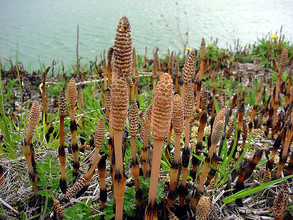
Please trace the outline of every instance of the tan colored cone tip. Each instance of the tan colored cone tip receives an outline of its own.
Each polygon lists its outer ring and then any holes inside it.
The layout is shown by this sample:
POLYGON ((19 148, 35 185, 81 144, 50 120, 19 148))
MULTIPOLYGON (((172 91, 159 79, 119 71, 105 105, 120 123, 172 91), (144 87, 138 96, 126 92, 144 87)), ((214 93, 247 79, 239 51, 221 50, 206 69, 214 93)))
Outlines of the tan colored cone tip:
POLYGON ((103 135, 105 135, 105 131, 104 118, 102 115, 100 115, 98 123, 95 129, 95 133, 94 140, 95 147, 99 148, 103 145, 105 136, 103 135))
POLYGON ((67 116, 67 112, 66 97, 65 88, 64 86, 60 93, 58 102, 59 108, 59 116, 61 117, 65 117, 67 116))
POLYGON ((182 98, 181 99, 180 95, 176 94, 174 97, 173 102, 173 111, 172 118, 173 128, 175 133, 180 134, 183 132, 184 128, 184 110, 182 98))
POLYGON ((164 73, 161 77, 156 88, 154 95, 154 100, 152 108, 152 112, 151 123, 153 138, 159 140, 164 140, 164 139, 167 135, 169 131, 171 121, 173 106, 173 100, 172 96, 173 92, 173 82, 171 77, 168 73, 164 73))
POLYGON ((121 77, 117 77, 113 83, 111 91, 111 103, 112 125, 113 129, 122 130, 124 129, 126 121, 127 116, 128 108, 129 90, 128 90, 126 81, 121 77))
POLYGON ((139 124, 139 111, 137 103, 135 99, 131 101, 133 102, 132 103, 130 107, 129 116, 128 118, 129 122, 129 131, 131 136, 136 136, 137 132, 138 132, 139 124))
POLYGON ((67 93, 68 99, 68 101, 72 107, 73 106, 76 104, 77 96, 76 85, 74 77, 73 79, 72 77, 68 85, 68 93, 67 91, 68 95, 67 93))
POLYGON ((196 50, 192 50, 189 54, 187 58, 186 59, 184 66, 183 73, 183 79, 184 83, 187 83, 191 81, 195 73, 197 57, 197 53, 196 50))
POLYGON ((132 64, 132 52, 133 54, 132 43, 130 25, 129 21, 126 17, 122 17, 120 20, 117 30, 117 32, 114 44, 113 61, 113 71, 120 75, 121 76, 129 76, 131 72, 132 64))
POLYGON ((40 111, 41 113, 39 102, 37 101, 35 101, 32 106, 30 111, 29 114, 28 126, 33 129, 35 128, 39 120, 40 116, 40 111))
POLYGON ((192 110, 194 106, 194 98, 193 85, 190 81, 190 83, 188 83, 185 94, 184 95, 183 101, 184 109, 184 113, 185 117, 191 117, 192 113, 192 110))

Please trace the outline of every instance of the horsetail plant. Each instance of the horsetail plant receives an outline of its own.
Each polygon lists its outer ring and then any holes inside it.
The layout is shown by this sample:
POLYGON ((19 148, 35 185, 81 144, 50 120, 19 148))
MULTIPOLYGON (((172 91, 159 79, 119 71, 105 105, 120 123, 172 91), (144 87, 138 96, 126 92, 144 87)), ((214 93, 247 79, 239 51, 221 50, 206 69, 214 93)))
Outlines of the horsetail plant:
POLYGON ((32 150, 33 147, 32 142, 32 138, 33 132, 39 120, 40 116, 40 109, 39 102, 35 101, 33 104, 29 113, 28 125, 26 134, 23 140, 22 144, 22 148, 26 161, 28 168, 29 175, 31 183, 33 187, 35 196, 38 197, 38 191, 37 182, 38 178, 36 174, 35 165, 33 160, 32 162, 32 156, 34 159, 34 153, 32 150))
POLYGON ((204 73, 205 55, 206 57, 205 48, 205 41, 203 37, 202 39, 200 51, 200 68, 196 78, 197 89, 196 94, 197 103, 196 108, 198 111, 200 108, 200 99, 201 85, 202 77, 204 73))
POLYGON ((137 206, 137 208, 141 208, 142 202, 142 193, 139 187, 139 163, 138 165, 136 146, 135 138, 137 134, 139 126, 139 109, 137 103, 135 99, 133 99, 130 107, 128 119, 129 123, 129 130, 131 137, 132 160, 133 158, 132 166, 132 170, 134 178, 136 194, 137 206))
POLYGON ((183 98, 186 91, 187 86, 189 82, 191 82, 194 76, 196 67, 197 57, 197 52, 196 50, 192 50, 188 55, 185 62, 183 72, 183 86, 182 93, 181 97, 183 98))
POLYGON ((276 220, 282 220, 284 216, 284 214, 287 208, 289 201, 290 190, 289 189, 289 184, 287 180, 284 180, 282 184, 281 189, 278 193, 276 197, 275 196, 274 204, 272 208, 273 208, 273 213, 276 220))
POLYGON ((173 92, 173 84, 171 76, 167 73, 164 73, 161 77, 159 81, 156 89, 154 93, 154 98, 152 110, 151 125, 154 143, 153 152, 153 156, 152 161, 150 182, 148 202, 145 212, 145 220, 157 219, 157 211, 156 196, 158 183, 158 179, 161 161, 163 142, 168 133, 171 122, 172 113, 173 109, 173 100, 172 96, 173 92))
POLYGON ((226 108, 222 108, 215 118, 211 138, 211 147, 210 147, 208 156, 207 156, 203 165, 203 169, 201 177, 197 187, 197 190, 192 199, 191 204, 192 209, 195 210, 199 195, 200 195, 201 191, 211 167, 211 163, 213 155, 216 154, 216 146, 220 139, 224 125, 224 121, 223 121, 225 116, 226 108))
POLYGON ((210 209, 211 202, 210 201, 210 197, 206 196, 202 196, 199 201, 196 207, 196 220, 204 220, 208 219, 208 217, 210 209))
POLYGON ((60 145, 58 150, 60 163, 61 171, 60 186, 62 193, 66 193, 66 188, 67 188, 66 184, 65 169, 65 164, 66 158, 64 142, 65 138, 64 137, 64 119, 67 115, 66 95, 65 88, 66 90, 66 88, 65 84, 60 93, 59 100, 59 106, 60 126, 60 130, 59 134, 60 138, 60 145))
POLYGON ((182 99, 179 94, 174 95, 173 103, 173 107, 172 120, 173 128, 175 135, 175 143, 174 158, 171 164, 170 173, 170 190, 168 195, 168 199, 167 201, 169 206, 171 207, 175 200, 177 196, 176 193, 176 189, 178 182, 179 177, 180 157, 180 138, 182 133, 184 129, 184 110, 183 103, 182 99))
POLYGON ((149 164, 149 147, 150 131, 151 125, 152 109, 152 105, 150 105, 146 110, 142 118, 142 129, 143 141, 142 158, 142 162, 143 178, 145 179, 147 178, 150 167, 149 164))
POLYGON ((77 176, 79 171, 79 163, 78 152, 79 150, 77 142, 77 124, 75 118, 76 103, 77 99, 77 95, 75 79, 73 78, 72 77, 68 85, 67 95, 68 101, 70 105, 70 127, 72 143, 73 159, 73 168, 74 168, 73 172, 73 176, 77 176))
MULTIPOLYGON (((199 152, 203 149, 202 142, 204 135, 204 130, 207 123, 207 114, 205 110, 202 114, 200 119, 200 123, 198 131, 198 139, 195 150, 195 154, 199 156, 201 155, 201 152, 199 152)), ((190 176, 195 180, 198 167, 199 163, 200 165, 200 161, 197 157, 193 156, 192 157, 192 168, 190 172, 190 176)))
POLYGON ((251 115, 249 125, 249 131, 250 133, 252 129, 252 125, 254 118, 257 108, 257 105, 259 100, 261 89, 263 86, 264 80, 265 82, 265 77, 263 76, 261 76, 257 91, 255 102, 251 115))
POLYGON ((184 149, 182 155, 182 180, 180 192, 180 206, 181 208, 184 204, 185 199, 186 195, 186 186, 187 180, 188 168, 190 157, 189 139, 190 137, 190 119, 191 117, 194 104, 194 98, 193 85, 190 81, 187 85, 186 92, 184 93, 183 104, 184 108, 185 124, 185 144, 184 149))
POLYGON ((272 103, 273 112, 274 116, 273 115, 272 133, 272 139, 274 139, 275 128, 277 121, 277 109, 279 108, 280 102, 280 97, 279 95, 281 82, 281 78, 283 70, 287 62, 288 58, 288 53, 287 48, 284 48, 283 53, 282 51, 280 62, 280 66, 278 71, 276 88, 275 91, 275 95, 273 96, 272 103))
POLYGON ((50 68, 51 67, 47 67, 44 72, 42 76, 42 109, 43 113, 45 116, 45 124, 48 125, 48 115, 46 109, 46 88, 45 90, 46 81, 47 73, 49 72, 50 68))
POLYGON ((125 127, 127 115, 128 107, 129 90, 128 90, 126 81, 121 77, 116 77, 112 84, 111 95, 111 115, 112 125, 114 132, 114 151, 115 159, 114 182, 114 194, 116 207, 115 216, 116 219, 123 219, 123 204, 126 182, 126 178, 123 169, 122 143, 122 138, 123 130, 125 127))

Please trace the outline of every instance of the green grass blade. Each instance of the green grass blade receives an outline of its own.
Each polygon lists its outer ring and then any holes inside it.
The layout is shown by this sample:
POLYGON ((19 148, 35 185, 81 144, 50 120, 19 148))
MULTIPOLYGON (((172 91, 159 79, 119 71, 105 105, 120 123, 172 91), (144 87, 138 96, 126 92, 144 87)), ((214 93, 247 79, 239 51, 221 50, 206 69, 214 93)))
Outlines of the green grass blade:
POLYGON ((238 192, 233 195, 230 196, 223 199, 222 198, 222 202, 226 203, 230 203, 235 201, 237 199, 244 198, 242 197, 248 196, 254 193, 256 193, 262 190, 263 190, 268 187, 281 182, 290 178, 293 178, 293 175, 289 175, 291 176, 286 176, 286 177, 275 180, 272 181, 261 185, 251 189, 244 189, 238 192))

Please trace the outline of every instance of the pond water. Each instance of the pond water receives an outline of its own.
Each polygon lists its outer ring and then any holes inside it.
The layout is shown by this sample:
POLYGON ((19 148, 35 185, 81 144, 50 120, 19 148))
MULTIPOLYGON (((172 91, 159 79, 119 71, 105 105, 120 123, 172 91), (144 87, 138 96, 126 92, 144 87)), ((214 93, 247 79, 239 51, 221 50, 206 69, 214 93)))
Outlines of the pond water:
POLYGON ((207 0, 203 1, 195 0, 163 0, 159 1, 155 0, 40 0, 11 0, 7 1, 1 0, 0 5, 0 54, 2 64, 8 63, 3 58, 8 58, 15 62, 16 60, 21 61, 27 70, 34 70, 39 69, 41 64, 48 66, 55 60, 59 62, 63 60, 65 67, 69 67, 72 63, 76 63, 76 51, 77 25, 79 25, 79 54, 85 63, 89 60, 94 60, 96 55, 100 61, 100 54, 113 44, 119 19, 124 15, 128 17, 131 25, 133 44, 139 54, 144 54, 146 46, 148 50, 148 56, 151 56, 153 48, 158 45, 161 54, 166 53, 168 49, 176 51, 182 51, 184 42, 188 39, 188 47, 199 48, 202 36, 209 44, 211 37, 218 38, 218 46, 225 48, 230 44, 234 48, 234 43, 238 38, 241 46, 253 43, 258 39, 270 33, 279 32, 281 25, 287 40, 292 41, 293 37, 293 0, 241 0, 237 1, 231 0, 207 0))

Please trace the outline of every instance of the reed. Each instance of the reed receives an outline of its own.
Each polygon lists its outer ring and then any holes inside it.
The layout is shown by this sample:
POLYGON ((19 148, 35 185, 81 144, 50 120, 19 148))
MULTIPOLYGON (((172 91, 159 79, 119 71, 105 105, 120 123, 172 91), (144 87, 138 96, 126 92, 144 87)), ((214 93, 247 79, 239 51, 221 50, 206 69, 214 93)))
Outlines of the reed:
POLYGON ((179 197, 180 201, 180 207, 183 207, 185 201, 186 193, 187 176, 188 172, 188 168, 190 157, 189 138, 190 140, 190 119, 192 115, 192 110, 194 106, 194 98, 193 85, 190 81, 187 85, 186 91, 184 95, 183 102, 184 109, 185 123, 185 144, 184 149, 182 155, 182 180, 180 193, 179 197))
POLYGON ((35 158, 33 149, 32 140, 33 132, 39 120, 40 116, 40 109, 39 102, 35 101, 32 106, 30 110, 29 115, 27 131, 22 143, 22 150, 24 154, 28 168, 29 176, 31 183, 33 187, 35 196, 38 197, 38 191, 37 182, 38 178, 36 174, 35 163, 34 159, 31 158, 35 158))
POLYGON ((76 107, 77 95, 75 79, 73 78, 72 77, 68 85, 67 95, 68 101, 70 105, 70 127, 72 143, 73 161, 73 168, 74 168, 73 172, 73 176, 77 176, 79 171, 79 163, 78 152, 79 150, 77 142, 77 124, 75 120, 75 113, 76 107))
POLYGON ((61 171, 60 186, 62 193, 66 193, 67 186, 66 183, 65 168, 66 156, 64 142, 65 141, 64 134, 64 119, 67 115, 68 114, 67 110, 66 97, 66 86, 64 85, 60 93, 59 98, 59 107, 60 127, 60 133, 59 131, 60 142, 59 151, 58 149, 60 163, 61 171))
POLYGON ((158 182, 159 173, 161 161, 163 142, 168 132, 170 126, 173 108, 173 100, 172 96, 173 92, 173 84, 171 76, 167 72, 161 76, 154 94, 154 98, 152 110, 151 123, 152 132, 154 141, 152 165, 151 172, 149 192, 148 203, 146 207, 145 214, 145 219, 148 220, 153 219, 157 219, 157 212, 156 197, 158 182))
POLYGON ((183 86, 182 93, 181 97, 184 97, 188 83, 191 82, 194 76, 196 67, 197 56, 197 52, 196 50, 192 50, 188 55, 185 62, 183 70, 183 86))
POLYGON ((174 95, 173 103, 173 107, 172 120, 173 128, 175 135, 175 143, 174 158, 171 164, 170 173, 170 190, 168 194, 168 199, 167 201, 169 206, 171 207, 175 200, 177 196, 175 191, 177 186, 179 177, 180 157, 180 138, 182 133, 184 129, 184 110, 183 103, 182 99, 179 94, 174 95))
POLYGON ((201 85, 202 77, 204 73, 205 57, 206 57, 205 48, 205 41, 203 37, 202 40, 200 50, 200 68, 196 78, 198 80, 196 81, 197 87, 196 96, 197 102, 196 109, 199 110, 200 108, 200 99, 201 85))

